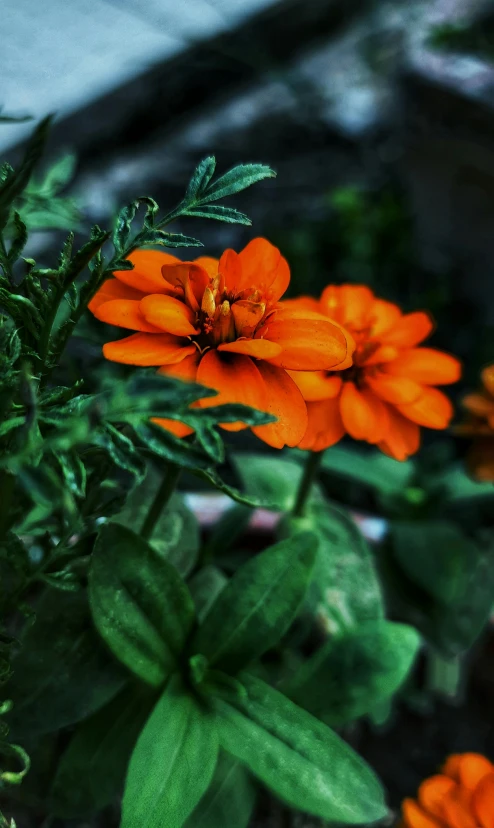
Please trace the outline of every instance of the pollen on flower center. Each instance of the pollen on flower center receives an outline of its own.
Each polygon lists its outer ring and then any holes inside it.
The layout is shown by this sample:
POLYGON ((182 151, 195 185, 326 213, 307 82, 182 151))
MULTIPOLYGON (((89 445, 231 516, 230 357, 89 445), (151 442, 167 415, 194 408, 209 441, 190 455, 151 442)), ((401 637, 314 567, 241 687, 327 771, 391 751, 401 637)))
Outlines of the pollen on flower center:
POLYGON ((265 316, 266 308, 266 303, 261 301, 262 295, 260 291, 254 288, 245 290, 236 295, 228 291, 222 278, 215 277, 204 290, 200 306, 195 312, 195 322, 200 331, 199 335, 190 337, 201 351, 225 343, 232 342, 240 338, 252 338, 256 330, 265 316))

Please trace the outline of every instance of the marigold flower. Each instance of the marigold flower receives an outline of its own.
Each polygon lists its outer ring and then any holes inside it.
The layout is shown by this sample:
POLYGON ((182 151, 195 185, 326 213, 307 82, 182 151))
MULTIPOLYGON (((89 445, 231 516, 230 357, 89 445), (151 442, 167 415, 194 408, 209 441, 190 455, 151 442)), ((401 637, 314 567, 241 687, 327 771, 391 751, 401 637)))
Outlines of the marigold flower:
POLYGON ((423 782, 418 791, 417 799, 405 799, 402 806, 403 828, 494 828, 494 765, 482 755, 474 753, 466 753, 449 756, 440 774, 431 777, 423 782))
POLYGON ((462 402, 469 415, 468 419, 456 429, 457 433, 473 437, 474 441, 467 460, 470 471, 478 479, 486 482, 494 480, 494 364, 485 368, 481 374, 483 391, 467 395, 462 402))
POLYGON ((339 375, 328 370, 310 373, 289 372, 301 390, 307 403, 309 419, 308 427, 299 448, 320 451, 336 443, 347 433, 355 439, 375 444, 385 453, 399 460, 404 460, 419 449, 420 425, 435 429, 446 429, 454 412, 449 399, 433 386, 456 382, 460 375, 460 363, 454 357, 434 349, 417 347, 433 330, 433 322, 426 312, 403 313, 396 305, 375 297, 372 291, 364 285, 326 286, 319 300, 304 297, 284 303, 294 311, 304 309, 323 314, 348 329, 357 344, 352 366, 339 375))
MULTIPOLYGON (((354 343, 345 330, 322 314, 296 308, 283 307, 279 302, 290 281, 289 266, 276 248, 263 238, 253 239, 239 254, 227 249, 218 261, 204 256, 192 262, 183 262, 170 254, 149 250, 134 251, 129 257, 134 265, 134 270, 115 272, 114 277, 106 281, 90 303, 89 308, 99 320, 135 331, 132 335, 104 346, 103 353, 108 360, 139 366, 159 366, 159 371, 187 381, 196 381, 219 392, 218 396, 199 401, 200 407, 232 402, 241 403, 272 414, 278 418, 277 422, 253 428, 256 435, 273 447, 296 446, 307 428, 306 404, 298 387, 287 372, 342 370, 350 366, 354 343)), ((181 437, 192 430, 175 421, 156 420, 181 437)), ((246 428, 239 422, 222 426, 230 431, 246 428)))

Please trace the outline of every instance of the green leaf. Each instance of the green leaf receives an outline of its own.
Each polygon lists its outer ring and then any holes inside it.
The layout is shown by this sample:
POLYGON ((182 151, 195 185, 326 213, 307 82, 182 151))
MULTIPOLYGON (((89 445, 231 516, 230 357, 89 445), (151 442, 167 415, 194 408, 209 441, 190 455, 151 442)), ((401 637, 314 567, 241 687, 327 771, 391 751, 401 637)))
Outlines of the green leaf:
POLYGON ((217 521, 213 527, 207 542, 204 547, 203 552, 204 560, 223 557, 226 553, 244 533, 252 517, 253 513, 251 508, 244 504, 231 504, 217 521))
POLYGON ((28 183, 35 166, 42 155, 53 116, 49 116, 40 122, 34 131, 27 144, 22 161, 18 169, 9 173, 0 187, 0 232, 4 228, 9 216, 9 209, 12 203, 22 192, 28 183))
POLYGON ((121 208, 116 220, 112 240, 115 248, 118 253, 125 250, 130 237, 132 223, 134 219, 140 203, 136 200, 121 208))
POLYGON ((96 627, 117 658, 142 680, 154 686, 160 686, 174 669, 194 621, 194 610, 191 596, 176 570, 159 552, 126 527, 111 523, 102 527, 96 540, 89 580, 90 603, 96 627))
MULTIPOLYGON (((182 577, 186 577, 195 565, 199 553, 200 537, 200 530, 198 522, 194 514, 185 504, 182 498, 178 493, 174 493, 166 507, 161 514, 149 543, 156 549, 160 556, 167 560, 176 567, 182 577)), ((132 493, 127 501, 124 509, 118 516, 119 523, 134 529, 143 525, 150 504, 161 482, 162 476, 151 468, 147 473, 145 480, 132 493)))
POLYGON ((268 178, 276 177, 276 173, 266 165, 260 164, 241 164, 236 166, 225 174, 208 185, 206 189, 202 191, 199 201, 200 204, 207 204, 237 193, 247 188, 253 184, 268 178))
POLYGON ((189 588, 195 605, 197 617, 200 622, 205 618, 215 601, 228 583, 228 579, 220 569, 213 565, 208 565, 201 568, 191 579, 188 583, 189 588))
POLYGON ((124 689, 118 696, 94 715, 79 725, 67 748, 60 759, 49 797, 49 809, 56 816, 66 818, 89 817, 110 803, 123 789, 128 763, 138 737, 151 711, 151 700, 141 694, 133 687, 124 689))
POLYGON ((384 621, 376 621, 362 624, 341 637, 330 640, 313 654, 298 670, 293 680, 284 689, 287 695, 318 718, 333 726, 345 725, 368 713, 393 695, 404 682, 412 666, 420 644, 420 639, 416 631, 410 626, 384 621))
POLYGON ((256 790, 248 774, 242 766, 226 754, 221 752, 211 785, 185 824, 184 828, 248 828, 256 799, 256 790))
POLYGON ((247 215, 233 208, 216 205, 206 205, 203 207, 192 207, 182 212, 182 215, 212 219, 234 224, 239 224, 251 226, 252 222, 247 215))
POLYGON ((146 471, 146 464, 130 439, 110 423, 103 423, 98 429, 93 432, 92 437, 94 444, 98 445, 105 449, 115 464, 120 468, 131 473, 136 478, 136 483, 140 483, 144 478, 146 471))
POLYGON ((240 504, 246 505, 250 507, 266 507, 265 502, 254 495, 248 495, 241 492, 234 487, 226 483, 214 469, 209 468, 205 469, 199 468, 193 469, 194 475, 210 483, 216 489, 229 496, 234 501, 240 504))
POLYGON ((54 196, 67 185, 74 175, 76 164, 76 156, 72 153, 68 153, 55 161, 47 171, 41 185, 36 185, 35 189, 39 193, 40 191, 48 196, 54 196))
POLYGON ((20 653, 12 662, 14 673, 9 683, 9 695, 15 704, 9 718, 13 733, 34 736, 54 731, 84 719, 107 703, 122 687, 126 679, 126 674, 101 645, 92 627, 86 596, 82 593, 66 593, 47 590, 36 608, 36 620, 24 636, 20 653))
POLYGON ((230 672, 236 671, 276 644, 292 623, 305 595, 314 563, 317 540, 312 533, 303 533, 275 545, 252 559, 237 572, 221 592, 190 644, 189 652, 203 654, 211 665, 230 672))
POLYGON ((145 448, 154 455, 195 472, 200 470, 206 473, 211 465, 211 458, 205 454, 201 448, 185 439, 180 439, 159 426, 152 423, 144 423, 134 426, 134 431, 145 448))
POLYGON ((216 164, 215 156, 208 156, 200 161, 191 178, 185 196, 185 202, 195 201, 206 188, 215 172, 216 164))
POLYGON ((414 461, 399 462, 377 451, 366 452, 337 445, 331 447, 323 456, 321 473, 323 481, 327 474, 348 479, 386 495, 394 495, 408 485, 414 473, 414 461))
POLYGON ((391 524, 391 540, 395 557, 402 569, 411 580, 435 599, 447 604, 453 602, 458 595, 463 593, 465 581, 477 556, 475 545, 467 539, 457 525, 444 521, 418 521, 412 522, 396 521, 391 524))
POLYGON ((330 503, 313 503, 306 517, 294 520, 288 519, 280 527, 282 534, 308 530, 316 533, 319 541, 313 575, 308 592, 307 603, 323 629, 331 635, 337 635, 363 622, 382 618, 384 614, 381 590, 373 558, 361 533, 347 512, 330 503))
POLYGON ((260 680, 244 672, 239 677, 247 693, 246 697, 238 696, 235 701, 213 700, 218 717, 218 729, 221 747, 242 763, 285 802, 294 807, 326 820, 346 824, 358 824, 376 821, 386 815, 382 789, 373 772, 359 756, 329 728, 260 680))
MULTIPOLYGON (((254 497, 267 508, 283 512, 287 512, 293 507, 303 471, 302 466, 297 462, 276 456, 270 456, 268 461, 265 454, 243 453, 233 453, 230 457, 233 466, 244 487, 247 494, 254 497)), ((315 494, 319 490, 315 488, 315 494)))
POLYGON ((196 702, 193 696, 188 694, 179 676, 175 675, 171 679, 143 729, 131 758, 124 795, 121 828, 182 828, 183 824, 207 789, 213 776, 218 754, 218 738, 214 718, 196 702))
POLYGON ((150 228, 145 229, 136 237, 135 242, 139 247, 150 246, 162 246, 171 248, 186 247, 203 247, 204 245, 198 239, 178 233, 169 233, 161 229, 148 227, 150 228))
POLYGON ((27 228, 24 222, 18 212, 15 212, 13 221, 14 233, 8 255, 8 258, 11 264, 15 263, 20 256, 27 242, 28 237, 27 228))
POLYGON ((73 449, 67 452, 57 452, 54 456, 60 465, 66 485, 72 494, 79 498, 85 497, 86 483, 86 469, 79 456, 73 449))

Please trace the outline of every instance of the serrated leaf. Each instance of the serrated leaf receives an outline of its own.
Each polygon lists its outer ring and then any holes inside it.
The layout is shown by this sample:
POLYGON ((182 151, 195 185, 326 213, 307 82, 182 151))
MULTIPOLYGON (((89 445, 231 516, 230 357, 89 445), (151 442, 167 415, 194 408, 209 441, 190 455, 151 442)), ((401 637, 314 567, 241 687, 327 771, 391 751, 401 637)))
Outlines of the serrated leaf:
POLYGON ((50 811, 56 816, 66 818, 88 818, 110 803, 122 790, 130 757, 140 732, 151 711, 152 700, 136 691, 135 686, 124 689, 119 695, 97 713, 80 724, 59 762, 49 797, 50 811))
POLYGON ((15 233, 12 239, 8 254, 8 258, 11 264, 15 263, 20 256, 27 242, 28 234, 26 225, 17 211, 16 213, 15 211, 13 223, 15 233))
MULTIPOLYGON (((277 456, 270 456, 268 463, 265 454, 259 453, 234 452, 230 456, 232 464, 247 493, 255 497, 268 508, 276 511, 289 512, 294 505, 296 496, 303 472, 302 465, 292 460, 277 456)), ((316 496, 321 497, 319 487, 314 487, 313 491, 316 496)))
POLYGON ((42 155, 53 116, 48 116, 41 121, 35 129, 28 142, 19 169, 8 173, 0 187, 0 232, 4 228, 9 216, 9 209, 12 203, 22 192, 28 183, 36 164, 42 155))
POLYGON ((217 220, 229 223, 251 226, 252 222, 247 215, 235 209, 218 205, 206 205, 199 207, 191 207, 181 213, 182 215, 191 216, 217 220))
POLYGON ((76 452, 73 450, 66 452, 59 452, 54 455, 60 466, 64 477, 65 482, 72 494, 79 498, 84 498, 86 489, 86 469, 82 461, 76 452))
POLYGON ((384 817, 386 813, 382 788, 369 766, 339 737, 325 725, 260 680, 246 673, 241 673, 239 677, 246 692, 245 696, 239 695, 235 701, 231 698, 227 701, 216 698, 213 704, 218 716, 218 729, 221 747, 237 759, 284 801, 296 808, 329 821, 347 824, 357 824, 373 822, 384 817))
POLYGON ((222 176, 211 183, 201 195, 199 204, 203 205, 215 201, 237 193, 247 188, 253 184, 268 178, 276 177, 276 173, 266 165, 262 164, 241 164, 236 166, 222 176))
POLYGON ((176 669, 178 660, 194 621, 194 610, 191 596, 176 570, 150 545, 129 529, 114 523, 103 525, 96 540, 89 579, 89 593, 92 612, 96 627, 117 658, 139 678, 154 686, 162 685, 167 676, 176 669))
POLYGON ((218 752, 218 738, 214 719, 206 710, 199 706, 194 697, 188 693, 179 676, 175 675, 170 680, 167 687, 148 720, 138 740, 130 761, 123 801, 121 828, 183 828, 184 823, 209 786, 215 769, 218 752))
POLYGON ((221 592, 189 645, 190 654, 199 653, 206 657, 211 666, 233 673, 260 656, 279 641, 293 621, 304 597, 311 575, 318 541, 314 535, 306 533, 297 535, 268 549, 242 566, 221 592))
POLYGON ((385 621, 374 621, 362 624, 344 635, 330 640, 313 654, 299 669, 291 682, 284 688, 287 695, 318 718, 333 726, 343 726, 366 714, 392 697, 408 676, 419 648, 420 640, 418 633, 411 626, 385 621))
MULTIPOLYGON (((124 251, 130 237, 131 227, 139 206, 139 201, 135 200, 122 208, 119 213, 116 220, 112 240, 115 248, 117 252, 124 251)), ((115 271, 119 267, 115 265, 115 271)))
POLYGON ((141 232, 135 240, 139 247, 150 246, 162 246, 171 248, 186 247, 203 247, 203 243, 194 238, 178 233, 169 233, 158 228, 148 227, 141 232))
POLYGON ((192 470, 195 476, 207 481, 216 489, 227 495, 235 502, 252 507, 266 507, 266 503, 257 497, 245 494, 234 487, 226 483, 214 469, 208 468, 204 469, 200 468, 196 468, 192 470))
POLYGON ((190 202, 196 200, 208 185, 215 171, 216 165, 216 161, 214 156, 208 156, 200 161, 195 170, 190 180, 185 196, 185 201, 190 202))

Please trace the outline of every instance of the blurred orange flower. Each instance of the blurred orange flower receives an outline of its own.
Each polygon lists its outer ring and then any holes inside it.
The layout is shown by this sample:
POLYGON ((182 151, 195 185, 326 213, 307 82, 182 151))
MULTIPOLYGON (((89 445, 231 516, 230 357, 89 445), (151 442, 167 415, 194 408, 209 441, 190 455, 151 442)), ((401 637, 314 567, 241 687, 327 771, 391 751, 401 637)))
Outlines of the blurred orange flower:
POLYGON ((403 828, 494 828, 494 765, 482 755, 471 753, 451 755, 439 774, 424 781, 418 791, 417 799, 405 799, 402 806, 403 828))
MULTIPOLYGON (((204 256, 192 262, 183 262, 170 254, 149 250, 134 251, 129 258, 135 266, 133 270, 117 272, 103 284, 89 305, 94 315, 102 321, 134 331, 131 336, 105 345, 102 352, 107 359, 132 365, 161 367, 159 371, 187 381, 196 381, 219 392, 218 396, 199 401, 200 406, 241 403, 272 414, 278 418, 277 422, 253 428, 256 435, 273 447, 296 446, 304 435, 307 425, 306 404, 300 391, 287 372, 343 370, 351 365, 354 342, 344 330, 321 313, 283 306, 279 302, 290 281, 289 266, 276 248, 263 238, 253 239, 239 254, 227 249, 218 261, 204 256)), ((168 420, 158 420, 159 424, 183 437, 191 431, 186 425, 168 420)), ((246 428, 242 422, 222 425, 231 431, 246 428)))
POLYGON ((375 444, 384 452, 399 460, 404 460, 419 449, 420 425, 435 429, 446 429, 453 415, 453 408, 448 398, 433 386, 452 383, 458 380, 461 372, 460 363, 456 358, 434 349, 417 347, 433 330, 433 322, 426 312, 403 314, 396 304, 377 298, 367 286, 345 284, 341 286, 330 285, 323 291, 320 300, 304 297, 282 303, 293 310, 318 312, 345 327, 355 339, 354 365, 339 375, 327 370, 311 373, 289 372, 301 390, 307 403, 309 419, 308 428, 298 447, 318 451, 337 443, 346 433, 355 439, 375 444))
POLYGON ((456 429, 457 433, 472 436, 474 440, 467 460, 470 471, 478 479, 486 482, 494 480, 494 364, 485 368, 481 374, 483 391, 467 395, 462 402, 469 415, 468 419, 456 429))

